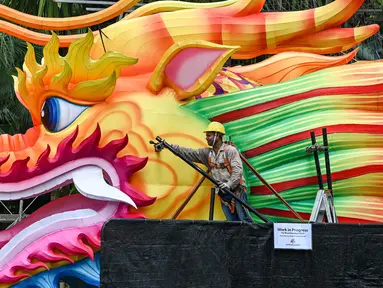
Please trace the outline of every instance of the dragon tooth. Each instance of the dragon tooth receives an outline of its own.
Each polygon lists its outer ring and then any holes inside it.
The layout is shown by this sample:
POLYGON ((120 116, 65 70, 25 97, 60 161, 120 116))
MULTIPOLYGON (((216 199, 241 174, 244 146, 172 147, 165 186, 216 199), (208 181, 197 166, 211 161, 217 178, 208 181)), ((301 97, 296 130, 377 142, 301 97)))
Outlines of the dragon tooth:
POLYGON ((133 200, 127 195, 121 191, 117 188, 108 184, 103 177, 103 173, 102 169, 96 166, 86 166, 77 169, 72 172, 72 178, 77 190, 86 197, 93 199, 105 201, 114 201, 123 202, 128 204, 136 208, 137 207, 133 200))

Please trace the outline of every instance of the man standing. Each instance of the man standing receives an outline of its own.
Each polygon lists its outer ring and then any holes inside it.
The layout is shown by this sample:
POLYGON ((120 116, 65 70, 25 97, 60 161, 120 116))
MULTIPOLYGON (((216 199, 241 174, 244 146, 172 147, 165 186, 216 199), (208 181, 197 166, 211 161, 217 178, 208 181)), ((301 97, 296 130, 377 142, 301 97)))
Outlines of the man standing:
MULTIPOLYGON (((247 202, 246 187, 245 180, 243 176, 243 171, 242 162, 238 150, 233 146, 223 143, 223 135, 225 135, 225 128, 220 122, 211 122, 205 131, 207 144, 212 147, 210 148, 193 149, 181 147, 178 145, 171 145, 175 150, 190 161, 203 164, 208 167, 211 172, 213 177, 219 184, 220 189, 228 188, 244 201, 247 202)), ((236 199, 229 194, 222 191, 219 194, 222 208, 227 220, 232 221, 242 221, 253 222, 246 208, 241 205, 236 199)))

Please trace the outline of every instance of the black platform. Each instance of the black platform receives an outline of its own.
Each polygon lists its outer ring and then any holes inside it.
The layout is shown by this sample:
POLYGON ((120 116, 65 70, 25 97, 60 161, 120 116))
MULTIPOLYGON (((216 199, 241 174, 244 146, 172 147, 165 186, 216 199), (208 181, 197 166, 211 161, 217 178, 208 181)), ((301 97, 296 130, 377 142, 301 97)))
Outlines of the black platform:
POLYGON ((112 220, 104 226, 102 238, 101 261, 101 287, 142 288, 193 288, 217 288, 284 287, 304 287, 383 287, 383 225, 363 225, 317 224, 313 225, 313 251, 274 250, 272 225, 253 225, 229 222, 133 220, 112 220))

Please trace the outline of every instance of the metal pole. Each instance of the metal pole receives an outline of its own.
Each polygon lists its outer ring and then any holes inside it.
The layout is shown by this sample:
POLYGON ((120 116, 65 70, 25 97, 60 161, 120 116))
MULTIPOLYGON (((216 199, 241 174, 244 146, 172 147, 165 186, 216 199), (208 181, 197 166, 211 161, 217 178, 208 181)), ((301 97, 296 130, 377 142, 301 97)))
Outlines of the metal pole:
POLYGON ((189 195, 177 210, 172 217, 172 219, 176 219, 186 206, 192 198, 205 179, 205 177, 202 177, 197 183, 189 195))
POLYGON ((331 172, 329 155, 328 146, 327 129, 325 128, 322 129, 323 134, 323 138, 324 146, 327 147, 324 151, 325 158, 326 172, 328 189, 329 189, 332 196, 333 196, 333 192, 331 172))
MULTIPOLYGON (((323 127, 322 131, 323 139, 323 143, 325 147, 328 147, 324 150, 325 160, 326 170, 327 182, 328 190, 330 191, 331 195, 331 202, 333 208, 335 206, 334 202, 334 198, 332 182, 331 169, 329 153, 329 149, 327 133, 327 129, 323 127)), ((334 222, 338 223, 338 219, 336 213, 334 209, 332 209, 333 214, 334 222)))
MULTIPOLYGON (((158 148, 158 147, 162 145, 162 146, 167 148, 168 149, 174 154, 183 160, 193 168, 218 187, 219 185, 217 181, 199 167, 181 155, 170 145, 164 140, 160 137, 158 135, 155 139, 161 143, 155 145, 156 152, 158 148)), ((269 220, 263 215, 250 206, 234 193, 229 189, 225 188, 223 191, 229 194, 234 198, 241 204, 246 207, 250 211, 253 213, 263 221, 266 223, 273 223, 269 220)))
MULTIPOLYGON (((322 176, 319 159, 318 152, 317 150, 314 150, 314 156, 316 168, 318 181, 319 188, 320 190, 324 190, 323 185, 323 181, 322 176)), ((310 133, 311 137, 312 145, 315 146, 316 142, 315 132, 312 132, 310 133)))
POLYGON ((212 221, 214 217, 214 213, 215 191, 216 188, 214 187, 212 188, 211 189, 210 206, 209 216, 209 220, 212 221))
POLYGON ((288 209, 302 222, 304 222, 304 219, 295 211, 279 193, 262 177, 259 173, 250 163, 240 152, 240 156, 242 160, 246 165, 256 176, 274 195, 285 204, 288 209))
POLYGON ((20 200, 19 205, 19 217, 18 221, 20 222, 22 220, 23 212, 23 200, 20 200))

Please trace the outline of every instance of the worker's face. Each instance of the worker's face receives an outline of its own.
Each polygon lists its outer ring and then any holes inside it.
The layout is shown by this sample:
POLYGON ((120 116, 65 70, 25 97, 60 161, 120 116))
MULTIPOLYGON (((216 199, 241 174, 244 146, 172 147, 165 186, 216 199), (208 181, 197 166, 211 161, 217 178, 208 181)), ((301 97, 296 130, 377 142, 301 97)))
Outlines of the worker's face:
MULTIPOLYGON (((209 146, 213 146, 214 142, 214 137, 216 133, 214 132, 207 132, 206 135, 206 139, 207 143, 209 146)), ((218 132, 217 134, 216 141, 217 141, 220 136, 218 132)))

